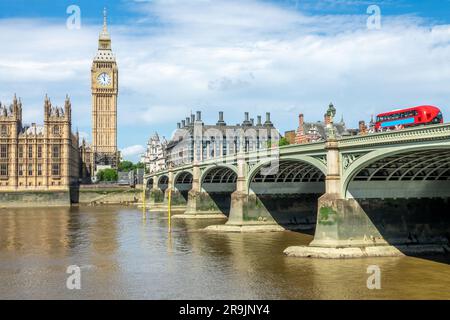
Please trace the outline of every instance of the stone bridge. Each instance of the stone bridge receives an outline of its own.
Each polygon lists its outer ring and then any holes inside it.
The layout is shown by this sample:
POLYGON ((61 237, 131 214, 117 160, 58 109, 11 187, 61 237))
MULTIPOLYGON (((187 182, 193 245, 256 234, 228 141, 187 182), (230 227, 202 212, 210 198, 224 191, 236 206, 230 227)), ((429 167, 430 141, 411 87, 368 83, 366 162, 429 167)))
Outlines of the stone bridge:
POLYGON ((166 209, 168 190, 172 192, 173 206, 184 212, 179 218, 219 217, 228 219, 225 225, 209 226, 207 230, 226 231, 273 231, 289 229, 315 229, 314 239, 308 247, 289 247, 285 252, 289 255, 327 257, 341 257, 398 255, 408 251, 448 251, 450 232, 449 196, 450 192, 450 124, 442 124, 367 135, 362 135, 307 144, 289 146, 248 153, 240 152, 232 156, 198 161, 146 176, 150 206, 154 209, 166 209))

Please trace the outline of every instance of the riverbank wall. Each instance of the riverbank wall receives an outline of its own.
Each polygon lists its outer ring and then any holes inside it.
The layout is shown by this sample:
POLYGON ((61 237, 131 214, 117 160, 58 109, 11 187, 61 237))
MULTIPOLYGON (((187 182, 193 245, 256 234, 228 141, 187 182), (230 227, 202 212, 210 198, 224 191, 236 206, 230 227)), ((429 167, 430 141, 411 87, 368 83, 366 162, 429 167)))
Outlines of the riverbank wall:
POLYGON ((87 205, 134 205, 142 202, 142 188, 131 188, 127 186, 107 185, 82 185, 78 187, 73 187, 69 190, 51 191, 28 191, 0 192, 0 208, 31 208, 54 207, 69 207, 74 204, 87 205))
POLYGON ((0 192, 0 208, 25 208, 48 207, 71 207, 71 193, 69 190, 63 191, 28 191, 6 192, 0 192))

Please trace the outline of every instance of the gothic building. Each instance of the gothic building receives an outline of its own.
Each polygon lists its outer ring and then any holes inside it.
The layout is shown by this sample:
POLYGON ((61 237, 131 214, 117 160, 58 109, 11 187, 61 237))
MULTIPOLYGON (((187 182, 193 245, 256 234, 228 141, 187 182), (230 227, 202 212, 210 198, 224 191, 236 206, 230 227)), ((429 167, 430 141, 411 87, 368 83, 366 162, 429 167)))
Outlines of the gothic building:
POLYGON ((201 112, 198 110, 196 115, 191 115, 177 124, 177 130, 172 138, 168 143, 166 149, 168 166, 176 166, 193 162, 194 160, 203 161, 210 159, 217 158, 238 153, 240 150, 245 151, 254 151, 267 148, 272 143, 278 143, 280 136, 278 132, 274 127, 270 118, 270 113, 266 113, 266 119, 263 124, 261 116, 257 116, 256 124, 254 119, 249 117, 249 113, 245 111, 245 117, 242 123, 234 125, 227 125, 225 121, 223 112, 219 112, 219 119, 215 125, 208 125, 203 122, 201 116, 201 112))
MULTIPOLYGON (((299 123, 298 127, 296 131, 295 142, 296 144, 300 144, 326 140, 327 134, 327 125, 330 124, 330 116, 326 114, 324 116, 324 121, 312 122, 304 122, 304 115, 300 113, 299 118, 299 123)), ((340 122, 333 124, 337 138, 345 136, 349 136, 353 134, 346 127, 343 117, 340 122)), ((333 105, 331 103, 329 107, 335 110, 333 105)))
POLYGON ((107 26, 107 17, 105 8, 103 29, 99 37, 98 51, 93 61, 91 72, 92 106, 92 141, 91 174, 94 177, 98 167, 106 167, 117 168, 120 157, 117 147, 117 108, 118 86, 118 68, 115 56, 112 51, 111 42, 111 38, 107 26))
POLYGON ((147 146, 146 153, 141 156, 141 163, 144 163, 146 168, 147 172, 152 173, 162 170, 166 169, 166 151, 167 141, 163 136, 162 140, 156 132, 148 141, 147 146))
POLYGON ((44 124, 40 126, 33 123, 29 126, 22 124, 22 102, 14 96, 13 103, 8 106, 0 104, 0 189, 5 192, 24 191, 68 191, 70 187, 78 184, 79 170, 78 141, 78 134, 73 134, 71 130, 71 102, 67 96, 63 108, 53 106, 49 98, 45 96, 44 109, 44 124))

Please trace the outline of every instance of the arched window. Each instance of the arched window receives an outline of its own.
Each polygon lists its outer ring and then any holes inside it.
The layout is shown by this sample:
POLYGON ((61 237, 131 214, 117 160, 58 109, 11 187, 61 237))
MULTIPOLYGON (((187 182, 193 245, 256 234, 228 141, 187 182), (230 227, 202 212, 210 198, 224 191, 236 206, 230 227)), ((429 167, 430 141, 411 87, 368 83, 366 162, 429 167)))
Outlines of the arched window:
POLYGON ((58 125, 55 125, 53 128, 53 134, 58 135, 60 133, 60 129, 58 125))

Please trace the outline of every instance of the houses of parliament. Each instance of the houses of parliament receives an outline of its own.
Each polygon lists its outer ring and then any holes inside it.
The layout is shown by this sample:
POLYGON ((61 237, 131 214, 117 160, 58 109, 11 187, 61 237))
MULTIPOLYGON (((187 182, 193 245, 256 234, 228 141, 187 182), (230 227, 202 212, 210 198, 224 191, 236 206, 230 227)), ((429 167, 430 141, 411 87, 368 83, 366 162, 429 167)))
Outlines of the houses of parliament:
POLYGON ((51 191, 68 191, 82 183, 88 183, 95 179, 95 174, 98 170, 106 168, 117 168, 120 155, 117 149, 117 107, 118 85, 118 70, 116 60, 111 48, 111 39, 107 26, 107 18, 105 9, 103 28, 100 34, 98 50, 92 64, 91 73, 92 105, 92 144, 88 144, 84 139, 80 141, 78 132, 74 133, 72 129, 72 103, 67 95, 62 108, 52 103, 49 97, 45 96, 43 104, 44 124, 40 125, 35 124, 25 125, 22 120, 22 101, 14 95, 12 103, 6 104, 0 102, 0 193, 51 191))

